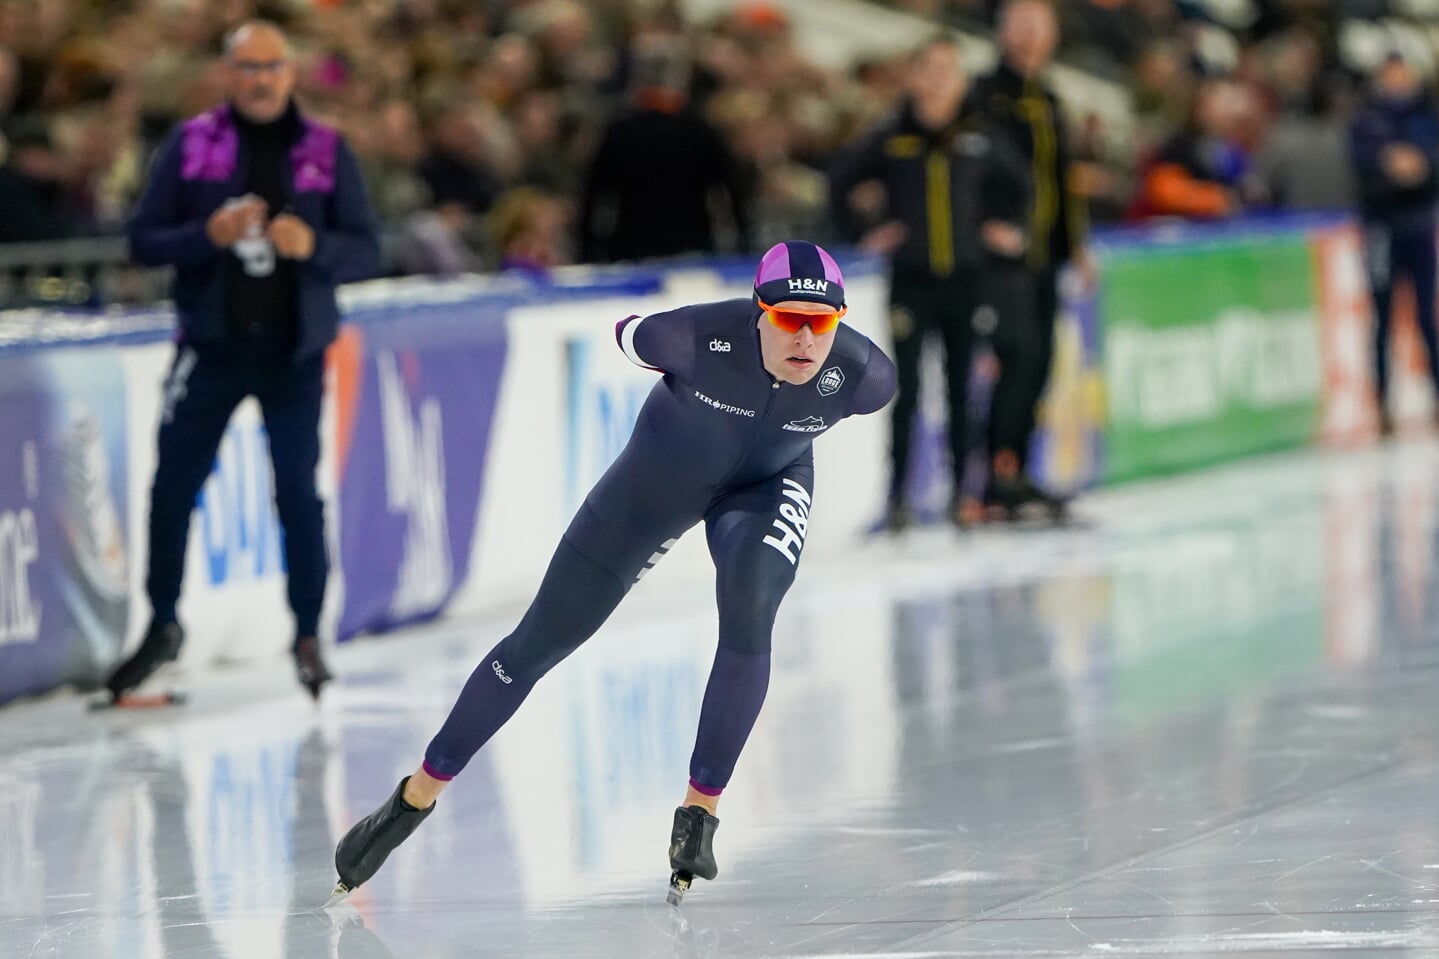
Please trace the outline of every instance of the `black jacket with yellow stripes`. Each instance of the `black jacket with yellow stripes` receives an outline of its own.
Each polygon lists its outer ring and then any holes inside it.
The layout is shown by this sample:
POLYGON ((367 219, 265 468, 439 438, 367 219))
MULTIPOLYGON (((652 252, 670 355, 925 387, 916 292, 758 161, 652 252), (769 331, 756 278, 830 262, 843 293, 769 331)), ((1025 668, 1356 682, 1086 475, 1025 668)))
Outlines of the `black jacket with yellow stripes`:
POLYGON ((939 132, 922 127, 907 101, 890 117, 841 152, 830 169, 830 200, 835 221, 850 242, 858 238, 871 223, 861 222, 850 203, 850 194, 861 184, 878 181, 885 189, 885 210, 878 223, 897 220, 907 227, 907 238, 892 257, 896 275, 949 277, 959 270, 980 266, 990 256, 981 244, 979 227, 988 220, 1004 220, 1024 230, 1027 207, 1026 172, 1021 158, 1002 140, 989 135, 983 116, 962 117, 939 132))
POLYGON ((971 117, 980 117, 1020 155, 1027 169, 1027 182, 1032 201, 1027 227, 1031 238, 1028 260, 1031 268, 1040 269, 1063 264, 1084 244, 1088 229, 1087 211, 1083 200, 1073 195, 1068 186, 1068 176, 1073 158, 1059 101, 1041 80, 1024 78, 1002 62, 994 72, 978 79, 972 87, 962 114, 971 117))

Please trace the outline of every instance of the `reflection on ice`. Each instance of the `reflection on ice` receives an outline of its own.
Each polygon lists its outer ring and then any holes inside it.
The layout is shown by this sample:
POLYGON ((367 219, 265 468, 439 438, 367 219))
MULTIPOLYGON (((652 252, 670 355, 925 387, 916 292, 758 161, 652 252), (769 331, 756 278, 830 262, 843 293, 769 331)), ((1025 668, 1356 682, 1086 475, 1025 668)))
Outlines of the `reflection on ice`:
POLYGON ((1439 945, 1433 918, 1439 893, 1439 698, 1432 695, 1439 446, 1413 445, 1364 454, 1291 456, 1095 497, 1088 531, 1013 535, 918 535, 857 545, 849 563, 806 568, 780 615, 771 695, 721 809, 720 879, 694 889, 679 912, 664 905, 668 819, 681 794, 716 629, 707 583, 675 596, 647 593, 539 687, 514 722, 474 762, 423 829, 346 905, 320 911, 332 883, 334 839, 411 768, 473 662, 508 623, 452 623, 338 652, 343 681, 318 713, 266 666, 200 680, 191 708, 150 716, 91 715, 69 696, 7 709, 0 724, 0 954, 45 957, 330 957, 576 955, 789 956, 1163 954, 1341 949, 1425 953, 1439 945))

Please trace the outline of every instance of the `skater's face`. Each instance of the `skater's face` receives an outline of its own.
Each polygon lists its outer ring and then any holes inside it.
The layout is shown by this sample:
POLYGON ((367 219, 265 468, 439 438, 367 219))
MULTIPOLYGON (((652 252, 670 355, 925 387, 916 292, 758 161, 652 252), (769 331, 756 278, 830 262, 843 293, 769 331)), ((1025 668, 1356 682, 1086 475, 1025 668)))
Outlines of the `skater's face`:
POLYGON ((278 119, 286 110, 295 81, 295 73, 287 41, 279 30, 267 24, 257 23, 240 26, 228 42, 226 61, 231 102, 243 117, 255 123, 267 123, 278 119))
MULTIPOLYGON (((821 367, 831 351, 838 325, 821 320, 817 325, 830 327, 825 333, 816 334, 812 325, 807 323, 792 332, 771 321, 767 311, 762 311, 758 323, 762 359, 766 370, 778 380, 795 385, 807 383, 821 367)), ((771 309, 775 312, 806 314, 826 318, 835 314, 835 309, 828 305, 804 301, 791 300, 773 304, 771 309)))

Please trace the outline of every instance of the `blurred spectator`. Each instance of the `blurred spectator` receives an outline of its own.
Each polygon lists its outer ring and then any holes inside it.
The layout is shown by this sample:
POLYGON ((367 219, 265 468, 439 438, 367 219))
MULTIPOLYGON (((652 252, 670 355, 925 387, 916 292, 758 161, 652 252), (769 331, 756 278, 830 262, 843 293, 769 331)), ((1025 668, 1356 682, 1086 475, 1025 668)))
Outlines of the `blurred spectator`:
POLYGON ((419 163, 419 173, 437 198, 442 196, 461 203, 472 213, 483 213, 489 210, 501 189, 501 184, 491 168, 482 111, 478 106, 459 99, 450 99, 441 105, 430 121, 427 132, 431 150, 419 163))
MULTIPOLYGON (((133 199, 149 153, 173 122, 223 101, 225 74, 213 58, 225 33, 260 8, 284 20, 296 40, 297 97, 314 115, 339 128, 354 146, 390 235, 436 226, 479 266, 498 262, 481 220, 503 191, 527 184, 578 206, 603 132, 628 108, 654 57, 643 52, 655 36, 690 49, 696 66, 686 106, 665 108, 708 121, 734 157, 708 201, 709 225, 695 249, 764 244, 792 235, 825 235, 825 167, 839 145, 880 120, 901 92, 903 59, 876 53, 851 66, 818 68, 802 52, 818 39, 797 28, 811 9, 764 0, 699 6, 672 0, 361 0, 319 3, 294 0, 0 0, 0 140, 20 117, 42 115, 52 131, 61 205, 79 233, 111 231, 133 199), (681 12, 713 6, 722 10, 706 23, 687 20, 681 12), (462 204, 435 217, 417 216, 437 202, 462 204)), ((1133 91, 1132 123, 1118 103, 1082 79, 1065 90, 1075 122, 1072 159, 1056 204, 1036 203, 1034 216, 1051 221, 1051 260, 1065 258, 1070 192, 1086 200, 1097 218, 1112 219, 1133 196, 1137 160, 1150 158, 1194 114, 1198 77, 1219 65, 1236 78, 1241 101, 1261 93, 1262 109, 1242 108, 1233 135, 1285 208, 1310 208, 1344 201, 1347 164, 1338 163, 1352 78, 1340 68, 1341 58, 1367 71, 1381 34, 1426 49, 1421 5, 1390 0, 1061 0, 1059 54, 1067 63, 1108 79, 1128 78, 1133 91), (1385 21, 1341 28, 1344 17, 1385 21)), ((1009 31, 1013 4, 994 0, 877 0, 974 31, 1009 31)), ((619 198, 612 184, 575 228, 591 250, 612 232, 619 198)), ((1013 116, 1014 132, 1027 144, 1037 126, 1013 116)), ((622 166, 634 159, 610 144, 606 162, 622 166)), ((1017 64, 1010 40, 1002 40, 1009 71, 1017 64)))
POLYGON ((1275 122, 1254 162, 1258 176, 1268 189, 1270 201, 1278 208, 1303 211, 1323 210, 1340 211, 1354 209, 1357 199, 1357 188, 1348 154, 1348 140, 1344 124, 1338 118, 1333 95, 1323 90, 1314 90, 1312 102, 1289 104, 1275 122))
POLYGON ((632 109, 607 126, 586 178, 581 208, 582 257, 588 262, 610 262, 719 250, 712 206, 715 195, 721 194, 732 220, 741 250, 749 246, 749 210, 739 167, 727 143, 708 122, 686 110, 692 68, 680 41, 666 36, 638 40, 633 63, 632 109))
POLYGON ((1032 503, 1053 507, 1053 500, 1028 479, 1027 462, 1039 402, 1048 380, 1059 301, 1058 279, 1061 268, 1072 260, 1092 287, 1094 269, 1086 251, 1088 223, 1084 202, 1074 194, 1073 151, 1058 99, 1043 79, 1059 39, 1055 10, 1046 0, 1008 0, 1001 9, 999 28, 1000 61, 994 72, 978 81, 970 98, 971 109, 984 112, 992 128, 1001 133, 1022 157, 1029 172, 1030 210, 1026 259, 1028 291, 1013 291, 1015 309, 1029 310, 1031 323, 1012 322, 1012 355, 1023 358, 1023 381, 997 394, 992 403, 990 482, 985 497, 987 504, 1011 512, 1032 503))
POLYGON ((1387 409, 1388 339, 1395 281, 1407 277, 1414 290, 1419 330, 1427 347, 1431 376, 1439 390, 1439 345, 1436 341, 1436 291, 1435 206, 1439 193, 1436 165, 1439 161, 1439 114, 1417 71, 1399 54, 1388 56, 1375 74, 1371 96, 1353 121, 1350 133, 1353 162, 1360 189, 1360 206, 1366 234, 1367 263, 1376 316, 1375 345, 1376 384, 1383 432, 1390 433, 1393 424, 1387 409))
POLYGON ((417 171, 425 153, 425 142, 416 111, 407 100, 396 98, 383 103, 376 112, 376 121, 373 133, 360 153, 362 165, 375 209, 383 222, 399 222, 426 207, 432 201, 431 189, 417 171))
POLYGON ((1132 144, 1133 156, 1147 156, 1153 152, 1173 130, 1184 123, 1197 81, 1190 70, 1181 45, 1168 41, 1151 43, 1140 55, 1133 71, 1135 114, 1135 138, 1132 144))
POLYGON ((451 277, 475 270, 479 265, 479 259, 470 246, 468 236, 474 229, 475 215, 464 202, 440 199, 433 208, 416 211, 405 219, 395 240, 392 255, 394 269, 401 274, 451 277))
POLYGON ((478 65, 469 84, 471 91, 498 108, 507 108, 534 85, 539 71, 539 58, 534 46, 526 37, 516 34, 508 34, 496 39, 478 65))
POLYGON ((74 234, 74 221, 65 198, 63 162, 42 119, 29 118, 15 124, 8 142, 8 154, 0 173, 0 242, 24 242, 60 239, 74 234))
POLYGON ((542 277, 555 267, 571 263, 571 256, 567 241, 571 218, 570 210, 563 200, 531 187, 522 187, 505 193, 489 216, 489 228, 499 255, 499 269, 503 272, 514 271, 542 277))
POLYGON ((1093 112, 1085 115, 1075 134, 1074 147, 1075 162, 1072 166, 1069 185, 1077 198, 1086 205, 1091 221, 1108 223, 1123 219, 1133 194, 1133 182, 1127 157, 1117 153, 1113 148, 1102 118, 1093 112))
MULTIPOLYGON (((906 499, 911 440, 918 405, 922 346, 931 335, 943 343, 949 404, 948 427, 954 494, 952 513, 956 521, 967 522, 975 517, 962 501, 962 480, 968 452, 968 382, 974 338, 973 313, 995 291, 989 282, 1005 261, 1016 264, 1025 255, 1026 169, 1017 153, 1004 140, 991 137, 979 112, 960 117, 968 83, 954 39, 941 36, 926 43, 913 57, 906 97, 896 114, 839 156, 832 173, 831 196, 836 220, 848 226, 851 241, 864 229, 850 204, 853 190, 866 182, 883 185, 883 198, 876 224, 865 230, 859 246, 891 258, 893 266, 890 319, 898 378, 898 397, 892 409, 891 476, 887 522, 891 530, 903 529, 914 520, 906 499)), ((1018 357, 1008 372, 1018 374, 1023 363, 1018 357)), ((1008 312, 1014 298, 1004 297, 1001 307, 1008 312)), ((1014 389, 1014 375, 1001 388, 1014 389)))
POLYGON ((2 130, 13 113, 19 89, 19 62, 13 51, 0 43, 0 130, 2 130))
POLYGON ((316 490, 320 419, 325 379, 324 354, 339 325, 336 285, 372 276, 379 260, 374 220, 356 160, 341 135, 300 112, 292 97, 298 67, 285 34, 271 23, 253 21, 239 26, 223 43, 227 101, 181 124, 164 143, 128 232, 132 256, 142 264, 174 266, 173 297, 179 324, 175 362, 166 386, 150 507, 147 588, 153 615, 141 644, 106 683, 117 701, 179 654, 184 634, 177 617, 191 514, 234 409, 250 395, 258 400, 266 427, 295 633, 292 649, 298 679, 315 696, 330 677, 321 655, 318 624, 328 572, 322 504, 316 490))
POLYGON ((581 180, 581 171, 573 159, 571 147, 567 140, 562 100, 556 92, 549 90, 530 90, 521 95, 514 104, 514 131, 516 146, 524 162, 519 179, 524 183, 554 194, 573 196, 577 193, 581 180))
POLYGON ((1224 77, 1205 80, 1198 91, 1190 120, 1163 144, 1143 171, 1132 215, 1136 218, 1174 216, 1197 219, 1219 219, 1241 214, 1248 204, 1261 201, 1264 191, 1238 138, 1243 113, 1252 103, 1237 83, 1224 77))

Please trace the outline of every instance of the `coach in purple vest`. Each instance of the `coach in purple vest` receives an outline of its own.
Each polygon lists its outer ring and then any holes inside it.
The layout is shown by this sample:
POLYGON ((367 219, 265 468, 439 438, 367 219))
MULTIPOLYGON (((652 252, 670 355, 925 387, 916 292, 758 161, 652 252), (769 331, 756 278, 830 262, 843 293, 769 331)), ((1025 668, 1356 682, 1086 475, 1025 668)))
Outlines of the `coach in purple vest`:
POLYGON ((228 102, 181 124, 161 147, 128 231, 132 255, 140 264, 175 266, 173 297, 180 322, 176 358, 166 381, 149 522, 150 548, 147 588, 154 616, 139 648, 112 676, 107 686, 122 705, 158 666, 177 657, 184 637, 177 614, 190 516, 232 413, 246 396, 256 396, 263 414, 274 469, 276 506, 284 532, 289 601, 297 622, 293 650, 299 680, 316 696, 328 676, 316 634, 328 569, 322 505, 315 488, 325 351, 338 326, 336 285, 373 276, 380 266, 377 230, 356 160, 337 132, 302 115, 291 98, 296 73, 285 36, 275 25, 255 20, 234 30, 225 44, 228 102))

